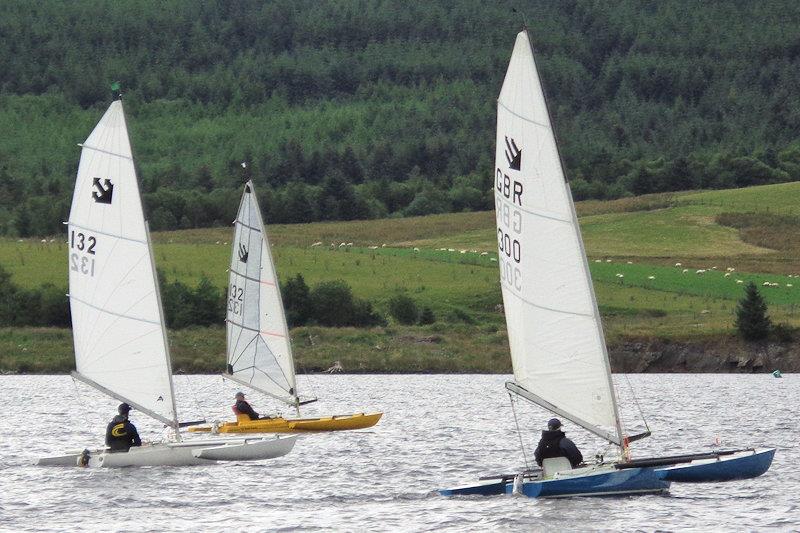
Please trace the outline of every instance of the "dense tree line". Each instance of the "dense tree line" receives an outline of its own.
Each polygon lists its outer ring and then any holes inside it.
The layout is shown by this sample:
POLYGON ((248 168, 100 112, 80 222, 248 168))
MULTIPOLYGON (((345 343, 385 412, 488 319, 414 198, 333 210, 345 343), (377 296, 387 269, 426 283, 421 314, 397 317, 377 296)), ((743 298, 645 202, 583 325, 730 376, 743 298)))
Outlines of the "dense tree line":
POLYGON ((7 0, 0 24, 0 180, 0 234, 29 235, 56 233, 67 213, 78 159, 77 142, 84 140, 109 101, 108 82, 120 79, 149 216, 156 228, 195 227, 230 221, 242 179, 252 178, 263 193, 267 221, 278 222, 364 218, 489 208, 494 136, 494 105, 517 30, 527 18, 572 187, 578 198, 605 198, 678 189, 733 187, 800 179, 800 101, 793 96, 800 83, 800 4, 789 0, 761 2, 612 2, 581 0, 486 3, 475 0, 341 0, 321 3, 305 0, 184 2, 180 0, 38 2, 7 0))

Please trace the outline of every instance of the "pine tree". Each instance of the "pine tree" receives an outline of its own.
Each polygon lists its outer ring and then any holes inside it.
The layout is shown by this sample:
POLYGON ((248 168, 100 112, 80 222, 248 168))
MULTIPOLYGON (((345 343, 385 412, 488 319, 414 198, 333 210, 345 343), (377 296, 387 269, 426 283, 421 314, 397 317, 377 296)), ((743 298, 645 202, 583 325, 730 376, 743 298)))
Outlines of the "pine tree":
POLYGON ((767 306, 754 283, 750 282, 745 288, 745 296, 739 301, 736 312, 736 326, 739 332, 745 339, 750 341, 764 339, 770 331, 771 327, 771 322, 767 312, 767 306))

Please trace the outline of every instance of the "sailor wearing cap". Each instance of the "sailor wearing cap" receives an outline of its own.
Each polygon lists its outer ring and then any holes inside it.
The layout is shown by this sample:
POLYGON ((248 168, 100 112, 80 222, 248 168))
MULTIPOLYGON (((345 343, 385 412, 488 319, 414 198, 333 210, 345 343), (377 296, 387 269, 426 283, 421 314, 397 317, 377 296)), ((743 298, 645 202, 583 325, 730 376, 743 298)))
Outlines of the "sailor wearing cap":
POLYGON ((131 446, 141 446, 141 441, 136 428, 128 419, 128 415, 131 409, 131 405, 123 403, 118 406, 118 413, 107 426, 105 443, 112 453, 119 452, 127 452, 131 446))
POLYGON ((542 431, 542 435, 535 451, 535 460, 540 467, 544 459, 559 457, 566 457, 570 462, 573 468, 580 464, 583 460, 582 454, 571 440, 567 438, 562 430, 562 425, 560 419, 553 418, 548 421, 548 425, 547 429, 542 431))

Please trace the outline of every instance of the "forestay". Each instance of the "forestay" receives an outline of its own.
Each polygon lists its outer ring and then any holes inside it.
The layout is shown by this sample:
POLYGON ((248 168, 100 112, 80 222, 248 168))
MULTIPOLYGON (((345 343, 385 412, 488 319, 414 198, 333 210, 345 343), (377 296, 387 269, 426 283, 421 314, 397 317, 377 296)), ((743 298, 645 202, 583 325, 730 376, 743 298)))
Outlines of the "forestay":
POLYGON ((529 398, 619 445, 621 439, 615 399, 602 330, 576 216, 562 166, 527 32, 518 33, 510 63, 498 101, 495 188, 496 213, 502 290, 515 382, 530 393, 529 398))
POLYGON ((113 102, 83 145, 68 226, 69 287, 77 377, 117 398, 128 402, 167 424, 177 425, 168 352, 152 257, 122 104, 119 100, 113 102))
POLYGON ((292 405, 297 405, 295 374, 289 335, 274 264, 252 182, 248 182, 245 186, 235 224, 235 233, 230 268, 227 308, 227 338, 228 374, 237 381, 292 405))

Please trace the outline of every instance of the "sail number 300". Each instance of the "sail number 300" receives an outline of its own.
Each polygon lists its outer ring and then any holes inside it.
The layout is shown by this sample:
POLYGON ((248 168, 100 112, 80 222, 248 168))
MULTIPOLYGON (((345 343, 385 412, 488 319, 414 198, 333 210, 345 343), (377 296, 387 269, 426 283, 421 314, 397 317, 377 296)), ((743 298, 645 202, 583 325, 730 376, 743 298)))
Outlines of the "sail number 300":
POLYGON ((94 276, 95 270, 95 247, 97 243, 96 237, 72 230, 70 234, 69 244, 71 249, 76 251, 70 253, 70 270, 86 275, 94 276))

